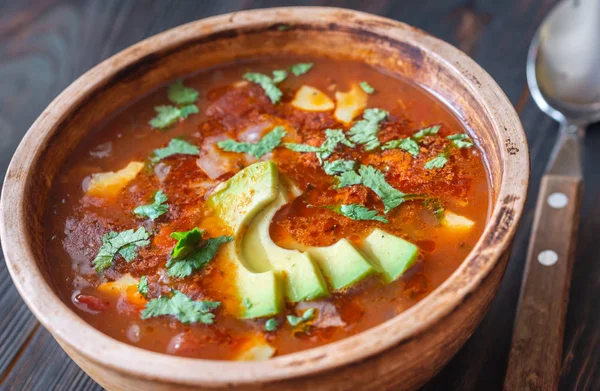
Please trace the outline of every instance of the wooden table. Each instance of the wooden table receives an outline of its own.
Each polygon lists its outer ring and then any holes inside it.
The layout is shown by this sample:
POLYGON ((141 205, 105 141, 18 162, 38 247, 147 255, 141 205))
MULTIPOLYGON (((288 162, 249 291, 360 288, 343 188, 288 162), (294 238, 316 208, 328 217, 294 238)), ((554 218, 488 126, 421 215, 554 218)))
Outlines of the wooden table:
MULTIPOLYGON (((283 5, 316 5, 354 8, 399 20, 414 25, 455 45, 470 55, 495 78, 518 110, 529 140, 532 164, 530 195, 520 229, 514 240, 514 251, 500 290, 481 326, 454 359, 426 386, 424 390, 500 390, 506 368, 513 322, 539 181, 556 135, 557 124, 539 111, 530 97, 526 84, 525 63, 527 48, 537 26, 557 0, 485 0, 307 1, 199 0, 195 1, 145 0, 0 0, 0 178, 3 178, 12 153, 29 126, 54 97, 80 75, 107 57, 147 37, 184 23, 209 16, 238 10, 283 5)), ((600 209, 599 198, 600 181, 600 126, 596 125, 589 132, 586 142, 585 167, 586 189, 582 211, 581 226, 566 328, 564 359, 561 376, 561 390, 600 390, 600 209)), ((101 390, 98 386, 72 362, 29 312, 12 284, 4 263, 0 264, 0 390, 101 390)))

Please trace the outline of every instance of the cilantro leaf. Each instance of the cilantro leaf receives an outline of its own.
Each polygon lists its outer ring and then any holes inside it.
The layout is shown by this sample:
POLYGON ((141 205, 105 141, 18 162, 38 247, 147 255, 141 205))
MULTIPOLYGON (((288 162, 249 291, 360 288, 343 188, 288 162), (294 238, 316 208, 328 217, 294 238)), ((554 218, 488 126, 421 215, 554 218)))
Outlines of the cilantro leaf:
POLYGON ((368 82, 364 81, 363 81, 359 83, 359 85, 364 92, 368 94, 372 94, 376 91, 375 90, 368 82))
POLYGON ((195 228, 189 231, 179 232, 172 232, 170 236, 178 241, 173 248, 171 253, 171 257, 176 258, 181 258, 190 253, 194 248, 201 240, 204 233, 204 231, 197 228, 195 228))
POLYGON ((189 104, 191 105, 187 105, 180 108, 180 117, 183 119, 187 118, 190 114, 195 114, 199 113, 199 111, 198 107, 194 104, 189 104))
POLYGON ((471 138, 466 134, 455 134, 453 135, 447 136, 447 139, 451 140, 454 146, 458 148, 469 148, 473 146, 474 144, 471 138))
POLYGON ((433 213, 438 220, 439 221, 443 218, 445 210, 442 203, 440 199, 436 197, 428 197, 430 198, 426 198, 423 202, 423 206, 427 209, 433 212, 433 213))
POLYGON ((429 128, 424 128, 420 130, 412 136, 412 139, 416 141, 421 141, 424 137, 429 136, 436 135, 441 127, 442 126, 436 125, 438 126, 427 127, 429 128))
POLYGON ((363 115, 363 119, 355 123, 353 127, 349 130, 350 140, 355 143, 364 145, 364 150, 369 151, 378 147, 380 143, 377 136, 379 131, 379 123, 385 119, 389 114, 387 111, 377 108, 366 109, 363 115))
POLYGON ((299 76, 306 73, 312 68, 314 64, 312 63, 298 63, 293 65, 289 68, 293 75, 295 76, 299 76))
POLYGON ((272 79, 273 83, 277 84, 281 82, 286 79, 288 75, 287 71, 283 70, 276 70, 272 71, 272 79))
POLYGON ((116 232, 112 231, 102 236, 102 244, 93 262, 96 272, 99 273, 111 266, 114 258, 119 253, 127 262, 131 262, 136 257, 136 249, 149 244, 149 234, 144 227, 140 227, 136 232, 132 229, 120 232, 116 232))
POLYGON ((438 169, 443 168, 446 163, 448 162, 448 158, 447 153, 443 152, 442 152, 432 159, 426 162, 424 166, 425 169, 438 169))
POLYGON ((404 202, 406 194, 401 192, 390 185, 387 182, 384 175, 381 171, 374 168, 372 166, 362 165, 359 169, 358 174, 353 171, 348 171, 337 177, 338 181, 336 188, 340 188, 348 186, 361 184, 369 188, 379 196, 384 205, 384 211, 386 214, 392 209, 404 202))
POLYGON ((226 151, 244 153, 248 153, 254 157, 259 158, 275 149, 281 142, 286 133, 283 126, 277 126, 256 143, 239 142, 231 139, 218 142, 218 147, 226 151))
POLYGON ((147 278, 145 275, 141 277, 137 287, 139 293, 146 297, 148 293, 148 285, 147 278))
POLYGON ((202 269, 207 263, 213 259, 222 244, 226 243, 234 239, 232 236, 220 236, 215 238, 210 238, 207 240, 205 245, 178 259, 170 258, 166 265, 169 277, 170 276, 181 278, 189 276, 195 271, 202 269))
POLYGON ((193 103, 197 100, 199 95, 198 91, 192 88, 184 86, 181 80, 179 80, 169 86, 168 91, 168 99, 172 102, 177 105, 188 105, 193 103))
POLYGON ((143 217, 147 217, 154 220, 162 215, 168 211, 167 196, 160 190, 155 193, 154 198, 154 202, 150 204, 136 207, 133 212, 137 215, 143 217))
POLYGON ((279 323, 276 319, 272 318, 269 318, 265 323, 265 330, 268 331, 274 331, 278 328, 279 324, 279 323))
POLYGON ((185 324, 201 322, 199 323, 210 324, 214 323, 214 315, 210 312, 220 306, 220 302, 214 301, 195 301, 179 291, 173 290, 173 296, 164 295, 158 298, 152 300, 147 303, 141 315, 142 319, 145 319, 162 316, 173 316, 185 324))
POLYGON ((389 221, 383 216, 378 215, 376 210, 372 210, 362 205, 358 204, 344 204, 342 205, 332 206, 327 208, 339 214, 349 218, 353 220, 371 220, 378 221, 384 223, 389 223, 389 221))
POLYGON ((300 317, 292 315, 288 315, 287 317, 288 323, 292 326, 296 326, 302 323, 306 322, 314 318, 315 309, 314 308, 310 308, 304 312, 300 317))
POLYGON ((243 299, 243 304, 246 309, 248 309, 252 308, 253 305, 251 301, 247 298, 247 297, 243 299))
POLYGON ((398 140, 392 140, 388 142, 382 146, 382 150, 393 149, 402 149, 410 153, 411 155, 416 156, 419 154, 419 146, 416 141, 410 138, 406 138, 398 140))
POLYGON ((275 104, 279 102, 283 94, 275 84, 274 80, 268 76, 260 73, 247 73, 242 77, 248 81, 260 85, 273 104, 275 104))
POLYGON ((167 147, 156 149, 154 151, 154 156, 151 160, 155 163, 165 158, 169 157, 173 155, 181 154, 188 155, 198 155, 199 151, 197 147, 183 140, 179 139, 172 139, 167 147))
POLYGON ((355 161, 340 159, 330 162, 326 160, 323 164, 324 171, 329 175, 335 175, 342 174, 346 172, 354 170, 355 165, 355 161))
POLYGON ((350 147, 354 147, 353 143, 347 139, 345 133, 340 129, 325 129, 326 140, 318 147, 303 144, 285 143, 284 146, 289 149, 298 152, 313 152, 317 153, 317 157, 321 163, 331 155, 340 144, 342 144, 350 147))
POLYGON ((154 107, 157 114, 153 119, 149 121, 149 125, 154 128, 160 129, 164 129, 175 123, 178 120, 187 118, 190 114, 194 114, 200 112, 195 104, 190 104, 180 108, 175 106, 165 105, 154 107))

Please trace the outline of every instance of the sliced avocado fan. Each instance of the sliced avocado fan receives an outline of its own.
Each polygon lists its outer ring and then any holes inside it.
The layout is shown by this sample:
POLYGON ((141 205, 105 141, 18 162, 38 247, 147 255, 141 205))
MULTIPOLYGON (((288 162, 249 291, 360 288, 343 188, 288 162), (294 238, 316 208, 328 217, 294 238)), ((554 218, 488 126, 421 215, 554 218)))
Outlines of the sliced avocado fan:
POLYGON ((236 265, 236 283, 241 305, 240 318, 253 318, 271 316, 280 312, 283 307, 284 297, 292 303, 320 298, 329 295, 328 285, 334 291, 350 287, 370 275, 378 273, 388 283, 400 277, 417 259, 418 249, 414 244, 376 228, 363 242, 361 247, 357 248, 345 238, 328 247, 308 247, 301 251, 282 248, 273 242, 269 233, 269 227, 275 213, 290 200, 290 189, 286 181, 280 180, 276 165, 271 161, 256 163, 244 169, 218 187, 207 201, 206 206, 230 228, 235 240, 224 245, 228 258, 236 265))

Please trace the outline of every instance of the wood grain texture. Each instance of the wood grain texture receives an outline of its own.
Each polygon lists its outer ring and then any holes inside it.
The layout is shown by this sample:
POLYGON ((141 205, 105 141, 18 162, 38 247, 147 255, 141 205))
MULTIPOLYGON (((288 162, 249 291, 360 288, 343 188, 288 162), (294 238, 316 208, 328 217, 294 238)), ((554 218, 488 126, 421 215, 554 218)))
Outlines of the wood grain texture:
MULTIPOLYGON (((532 165, 531 194, 537 194, 540 178, 553 143, 557 125, 537 109, 527 94, 524 69, 527 47, 539 22, 556 0, 467 1, 463 0, 413 0, 368 2, 352 1, 166 1, 105 0, 101 1, 0 0, 0 160, 0 178, 4 176, 9 159, 23 134, 47 104, 74 79, 103 59, 146 37, 192 20, 234 10, 282 5, 327 5, 355 8, 400 20, 425 30, 466 50, 496 79, 519 110, 529 140, 532 165)), ((600 150, 600 125, 589 130, 584 154, 586 187, 582 208, 582 220, 565 332, 564 359, 561 370, 560 390, 600 390, 600 317, 598 313, 600 282, 600 249, 596 233, 600 231, 600 156, 593 152, 600 150)), ((0 323, 18 331, 0 331, 0 390, 93 390, 100 389, 67 358, 43 327, 35 329, 35 320, 22 303, 6 271, 4 262, 0 262, 0 286, 1 290, 0 323), (60 374, 61 378, 39 376, 43 372, 28 373, 29 363, 52 368, 45 374, 60 374), (46 360, 48 354, 57 359, 46 360)), ((482 324, 458 354, 424 389, 429 390, 500 390, 503 381, 519 289, 536 198, 530 196, 520 230, 514 240, 513 254, 499 292, 482 324)))

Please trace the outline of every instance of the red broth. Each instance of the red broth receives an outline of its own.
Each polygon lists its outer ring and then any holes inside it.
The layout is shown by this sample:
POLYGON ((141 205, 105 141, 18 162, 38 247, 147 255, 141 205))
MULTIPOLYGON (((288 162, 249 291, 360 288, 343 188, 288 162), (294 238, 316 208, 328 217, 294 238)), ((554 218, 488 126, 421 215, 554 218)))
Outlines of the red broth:
POLYGON ((62 299, 88 323, 115 339, 156 352, 208 359, 235 359, 257 339, 265 340, 278 356, 319 346, 362 332, 393 317, 417 303, 450 276, 470 252, 484 229, 490 204, 489 180, 481 148, 452 148, 447 136, 468 131, 450 110, 420 86, 360 63, 317 58, 267 58, 207 70, 184 79, 184 84, 200 92, 195 103, 199 111, 161 131, 147 124, 155 115, 154 106, 168 105, 167 85, 131 104, 94 131, 73 153, 59 173, 49 197, 46 219, 46 252, 52 279, 62 299), (419 248, 418 261, 396 281, 385 285, 378 276, 370 276, 353 286, 314 303, 287 304, 283 312, 273 317, 280 324, 275 331, 265 331, 265 319, 238 319, 240 299, 236 294, 235 271, 220 250, 207 266, 182 279, 169 277, 164 267, 176 242, 169 234, 201 227, 209 238, 226 233, 222 226, 204 212, 204 203, 216 186, 256 160, 247 154, 220 151, 214 142, 226 139, 255 141, 278 125, 284 125, 288 133, 282 141, 319 146, 325 140, 325 128, 348 129, 361 118, 361 111, 350 125, 337 122, 332 111, 310 112, 294 108, 290 103, 302 85, 314 86, 335 102, 335 91, 346 91, 363 80, 376 90, 368 96, 367 107, 388 110, 389 116, 381 122, 377 137, 382 145, 391 140, 413 136, 418 130, 439 124, 439 133, 421 139, 417 157, 401 149, 365 151, 363 146, 337 148, 329 160, 348 159, 380 169, 389 185, 407 194, 420 194, 439 201, 445 210, 467 218, 474 224, 469 229, 457 229, 443 225, 423 199, 409 199, 385 215, 389 223, 367 220, 353 220, 322 206, 359 203, 384 216, 382 203, 375 193, 361 184, 334 190, 335 179, 325 172, 315 153, 294 152, 281 145, 260 159, 276 162, 278 169, 302 191, 301 195, 278 211, 270 227, 271 238, 282 247, 331 245, 344 237, 357 244, 376 227, 415 243, 419 248), (141 312, 148 301, 169 294, 175 288, 192 299, 220 301, 212 324, 195 323, 185 324, 172 315, 141 319, 141 312), (104 233, 144 227, 150 235, 150 244, 138 248, 134 260, 128 263, 118 254, 107 269, 96 273, 93 261, 99 251, 104 233), (93 174, 120 170, 132 161, 144 162, 144 167, 114 198, 85 194, 93 174), (308 72, 299 76, 290 75, 277 86, 284 93, 280 103, 273 104, 259 85, 242 81, 245 72, 261 72, 268 75, 275 69, 285 69, 298 62, 315 63, 308 72), (164 147, 176 136, 198 147, 202 156, 176 155, 151 164, 150 159, 155 149, 164 147), (134 215, 133 209, 149 203, 159 189, 168 196, 168 211, 154 221, 134 215), (149 290, 145 299, 133 284, 123 292, 98 288, 105 283, 118 280, 127 272, 136 280, 146 275, 149 290), (319 317, 301 327, 291 327, 285 315, 300 315, 305 308, 316 308, 319 317), (424 164, 444 152, 448 159, 442 168, 427 169, 424 164))

